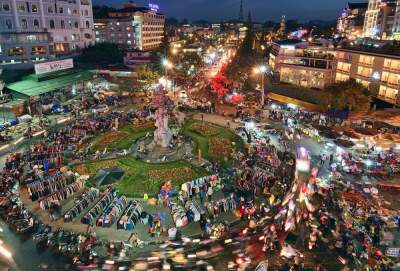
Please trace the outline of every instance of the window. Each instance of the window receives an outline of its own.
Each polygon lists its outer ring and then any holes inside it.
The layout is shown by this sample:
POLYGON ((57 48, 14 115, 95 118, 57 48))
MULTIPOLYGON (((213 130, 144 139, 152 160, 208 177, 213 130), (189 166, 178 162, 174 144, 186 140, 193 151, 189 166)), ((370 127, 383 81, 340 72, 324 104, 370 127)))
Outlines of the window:
POLYGON ((21 27, 25 29, 27 29, 28 26, 27 21, 26 19, 22 19, 21 22, 21 27))
POLYGON ((53 7, 51 6, 49 6, 47 10, 48 10, 48 13, 53 13, 53 7))
POLYGON ((74 25, 75 28, 79 28, 79 23, 77 22, 75 22, 74 25))
POLYGON ((64 20, 61 20, 60 24, 61 22, 61 29, 65 29, 65 25, 64 20))
POLYGON ((12 29, 12 23, 10 19, 6 19, 5 23, 7 27, 7 29, 12 29))
POLYGON ((39 20, 35 19, 34 18, 33 25, 35 29, 39 28, 39 20))
POLYGON ((59 13, 62 14, 63 12, 63 7, 60 7, 59 9, 59 13))
POLYGON ((20 4, 18 7, 18 11, 21 13, 25 13, 25 5, 24 4, 20 4))
POLYGON ((50 20, 50 28, 53 29, 55 28, 55 24, 54 20, 50 20))
POLYGON ((88 16, 89 14, 88 10, 85 10, 84 12, 85 16, 88 16))
POLYGON ((10 7, 8 3, 4 3, 3 6, 3 10, 5 11, 9 11, 10 9, 10 7))
POLYGON ((78 12, 75 8, 73 11, 73 15, 74 13, 75 15, 79 13, 78 12))
POLYGON ((34 3, 31 7, 31 12, 33 13, 37 13, 38 11, 37 5, 34 5, 34 3))
POLYGON ((86 28, 89 29, 90 28, 90 24, 89 21, 86 21, 86 28))
POLYGON ((70 19, 68 22, 70 28, 72 28, 72 21, 70 19))
POLYGON ((70 16, 71 12, 71 9, 69 8, 67 8, 67 12, 70 16))

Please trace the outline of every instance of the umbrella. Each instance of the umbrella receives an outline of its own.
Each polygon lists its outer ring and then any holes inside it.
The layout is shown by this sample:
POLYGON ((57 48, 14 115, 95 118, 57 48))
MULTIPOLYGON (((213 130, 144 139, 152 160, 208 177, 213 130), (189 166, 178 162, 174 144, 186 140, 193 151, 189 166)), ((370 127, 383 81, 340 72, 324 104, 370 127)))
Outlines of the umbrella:
POLYGON ((98 186, 102 185, 106 185, 111 184, 119 180, 123 176, 125 172, 122 169, 118 168, 110 168, 108 169, 100 169, 94 179, 97 185, 98 186))

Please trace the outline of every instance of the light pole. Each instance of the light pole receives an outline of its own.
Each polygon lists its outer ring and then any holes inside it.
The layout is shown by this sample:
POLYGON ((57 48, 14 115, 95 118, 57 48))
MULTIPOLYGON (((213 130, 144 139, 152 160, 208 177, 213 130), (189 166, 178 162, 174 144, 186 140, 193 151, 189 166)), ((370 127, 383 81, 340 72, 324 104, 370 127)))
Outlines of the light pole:
MULTIPOLYGON (((168 59, 164 59, 162 63, 164 68, 165 87, 168 93, 168 69, 170 69, 174 66, 173 65, 168 59)), ((174 91, 174 95, 175 97, 175 93, 174 91)))
POLYGON ((261 76, 261 107, 265 106, 264 105, 265 99, 265 92, 264 88, 265 74, 267 71, 267 67, 265 65, 261 65, 254 68, 254 73, 256 74, 260 74, 261 76))

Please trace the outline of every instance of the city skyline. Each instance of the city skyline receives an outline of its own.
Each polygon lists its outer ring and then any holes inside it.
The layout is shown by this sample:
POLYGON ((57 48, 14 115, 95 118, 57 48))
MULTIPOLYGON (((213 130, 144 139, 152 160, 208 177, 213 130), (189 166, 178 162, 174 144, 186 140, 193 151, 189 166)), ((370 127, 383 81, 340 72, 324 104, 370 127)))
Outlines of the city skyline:
MULTIPOLYGON (((302 0, 303 5, 299 6, 297 0, 283 0, 279 1, 263 0, 243 0, 243 7, 245 15, 250 11, 254 20, 263 22, 268 20, 277 21, 283 14, 289 19, 295 19, 300 21, 317 20, 333 20, 337 18, 348 1, 346 0, 329 0, 325 1, 315 0, 302 0)), ((136 0, 135 3, 139 6, 147 6, 149 2, 158 4, 160 8, 160 12, 166 15, 166 17, 175 17, 179 19, 188 18, 190 21, 203 19, 213 21, 232 19, 237 19, 239 15, 240 0, 220 0, 216 1, 208 0, 167 0, 156 0, 152 1, 146 0, 136 0), (214 7, 210 6, 213 3, 214 7)), ((106 5, 116 7, 121 7, 127 0, 113 0, 111 5, 110 0, 94 0, 94 5, 106 5)), ((367 0, 355 0, 349 2, 367 2, 367 0)))

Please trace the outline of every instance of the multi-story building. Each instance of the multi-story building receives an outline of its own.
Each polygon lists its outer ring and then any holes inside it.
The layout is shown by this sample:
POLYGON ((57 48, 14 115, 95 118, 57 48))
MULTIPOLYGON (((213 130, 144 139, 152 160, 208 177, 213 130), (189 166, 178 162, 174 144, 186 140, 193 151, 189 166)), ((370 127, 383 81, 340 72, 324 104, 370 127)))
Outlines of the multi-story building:
POLYGON ((334 56, 334 51, 330 47, 328 43, 314 43, 304 42, 300 40, 285 40, 273 43, 269 61, 269 65, 276 76, 282 82, 289 83, 300 86, 321 89, 333 83, 335 79, 335 70, 336 62, 334 56))
POLYGON ((349 2, 343 11, 342 15, 339 18, 337 24, 337 30, 340 35, 346 37, 353 39, 358 37, 362 35, 363 31, 364 22, 365 16, 368 6, 368 2, 362 3, 351 3, 349 2))
POLYGON ((348 49, 336 49, 336 55, 337 61, 336 82, 345 81, 351 78, 362 84, 370 90, 373 96, 392 104, 396 105, 400 105, 400 98, 399 94, 400 88, 400 56, 364 51, 348 49))
POLYGON ((400 0, 369 0, 368 7, 367 11, 366 11, 363 29, 363 36, 365 37, 381 39, 393 39, 393 30, 395 30, 397 25, 398 24, 394 22, 400 20, 398 12, 400 11, 400 8, 397 8, 398 2, 400 6, 400 0))
POLYGON ((116 10, 108 13, 108 18, 95 19, 95 28, 96 42, 111 42, 117 44, 121 47, 142 50, 150 50, 157 49, 162 42, 164 30, 165 16, 157 12, 157 11, 152 4, 152 8, 142 7, 138 7, 131 3, 125 5, 123 9, 116 10))
POLYGON ((15 64, 25 64, 30 65, 35 62, 70 54, 94 43, 92 5, 91 0, 28 0, 24 1, 14 0, 1 0, 0 5, 0 65, 15 64))

